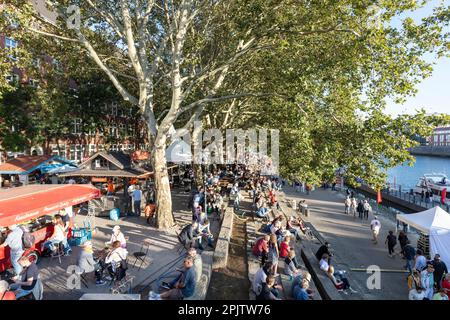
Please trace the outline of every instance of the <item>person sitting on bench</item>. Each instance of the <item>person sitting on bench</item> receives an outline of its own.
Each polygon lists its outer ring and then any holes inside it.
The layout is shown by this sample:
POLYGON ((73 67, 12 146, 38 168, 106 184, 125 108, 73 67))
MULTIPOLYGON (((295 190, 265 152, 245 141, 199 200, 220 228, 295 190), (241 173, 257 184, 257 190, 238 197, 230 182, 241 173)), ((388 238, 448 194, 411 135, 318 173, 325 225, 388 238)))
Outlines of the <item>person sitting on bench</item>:
POLYGON ((337 290, 346 294, 347 294, 346 290, 350 290, 352 293, 356 293, 356 291, 352 289, 348 280, 344 275, 344 272, 340 271, 335 272, 334 267, 330 265, 327 274, 328 276, 332 281, 337 290))
POLYGON ((296 258, 296 256, 294 248, 290 248, 289 254, 285 259, 285 273, 289 276, 296 276, 301 272, 299 263, 298 262, 296 258))
POLYGON ((261 257, 262 259, 262 264, 265 264, 265 262, 268 258, 268 254, 269 250, 268 245, 270 239, 270 235, 265 235, 257 240, 252 249, 252 253, 257 257, 261 257))
POLYGON ((193 247, 198 238, 197 231, 196 231, 198 227, 198 223, 197 221, 193 221, 192 223, 185 226, 180 233, 178 237, 180 241, 180 243, 182 243, 185 248, 189 248, 193 247))
POLYGON ((164 299, 165 300, 181 300, 190 297, 194 294, 196 286, 196 272, 194 267, 193 269, 194 260, 191 256, 187 256, 184 260, 184 268, 180 275, 173 280, 169 285, 170 289, 165 292, 160 294, 150 293, 150 298, 154 300, 164 299))
POLYGON ((39 274, 39 270, 34 262, 30 262, 29 257, 22 257, 18 260, 23 269, 20 275, 16 276, 12 279, 15 283, 10 285, 10 289, 14 292, 17 299, 24 297, 33 292, 35 286, 38 280, 39 274))
MULTIPOLYGON (((330 244, 327 242, 324 243, 318 250, 315 255, 317 259, 317 260, 321 260, 324 254, 327 254, 329 258, 330 257, 332 256, 329 250, 330 248, 330 244)), ((329 261, 328 262, 329 264, 329 261)))

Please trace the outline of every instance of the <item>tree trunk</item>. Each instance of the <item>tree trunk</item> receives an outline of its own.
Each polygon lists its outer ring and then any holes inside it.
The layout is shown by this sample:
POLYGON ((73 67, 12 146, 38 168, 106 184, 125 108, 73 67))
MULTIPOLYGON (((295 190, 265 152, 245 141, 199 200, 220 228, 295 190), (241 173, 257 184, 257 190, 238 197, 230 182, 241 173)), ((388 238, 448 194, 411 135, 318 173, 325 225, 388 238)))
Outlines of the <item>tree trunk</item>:
POLYGON ((170 186, 165 155, 165 147, 156 145, 152 157, 155 184, 156 196, 156 228, 166 230, 174 226, 175 222, 172 209, 172 202, 170 186))
POLYGON ((198 189, 199 186, 203 186, 203 176, 202 165, 200 164, 193 164, 194 173, 194 177, 195 185, 198 189))

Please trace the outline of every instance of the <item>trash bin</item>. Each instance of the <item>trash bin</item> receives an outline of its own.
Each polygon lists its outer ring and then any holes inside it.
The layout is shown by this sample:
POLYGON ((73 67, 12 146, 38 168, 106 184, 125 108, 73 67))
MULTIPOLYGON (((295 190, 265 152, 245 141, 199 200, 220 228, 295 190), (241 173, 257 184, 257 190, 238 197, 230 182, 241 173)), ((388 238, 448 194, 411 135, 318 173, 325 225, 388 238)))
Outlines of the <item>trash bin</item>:
POLYGON ((305 217, 308 217, 309 215, 309 209, 307 208, 305 208, 304 213, 305 217))
POLYGON ((305 213, 307 209, 307 204, 302 204, 300 205, 301 213, 304 214, 305 214, 305 213))

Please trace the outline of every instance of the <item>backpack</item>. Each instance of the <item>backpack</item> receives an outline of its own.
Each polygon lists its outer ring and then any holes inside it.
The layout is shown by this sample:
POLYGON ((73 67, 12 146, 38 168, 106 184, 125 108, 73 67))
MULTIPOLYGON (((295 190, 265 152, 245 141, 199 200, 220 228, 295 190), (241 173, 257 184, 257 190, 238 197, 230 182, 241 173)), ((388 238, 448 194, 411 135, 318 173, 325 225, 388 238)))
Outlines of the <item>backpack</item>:
POLYGON ((28 249, 34 246, 35 242, 35 237, 23 227, 21 227, 22 231, 23 231, 22 240, 22 244, 24 249, 28 249))

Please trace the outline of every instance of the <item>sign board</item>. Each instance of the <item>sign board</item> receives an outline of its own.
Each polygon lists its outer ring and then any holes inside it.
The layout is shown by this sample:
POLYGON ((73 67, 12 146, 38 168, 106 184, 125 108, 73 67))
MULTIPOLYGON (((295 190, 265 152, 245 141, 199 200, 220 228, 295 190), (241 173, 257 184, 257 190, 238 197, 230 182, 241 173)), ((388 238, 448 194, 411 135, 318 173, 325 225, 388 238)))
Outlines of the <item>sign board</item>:
POLYGON ((107 182, 107 178, 102 178, 94 177, 90 180, 93 182, 107 182))

